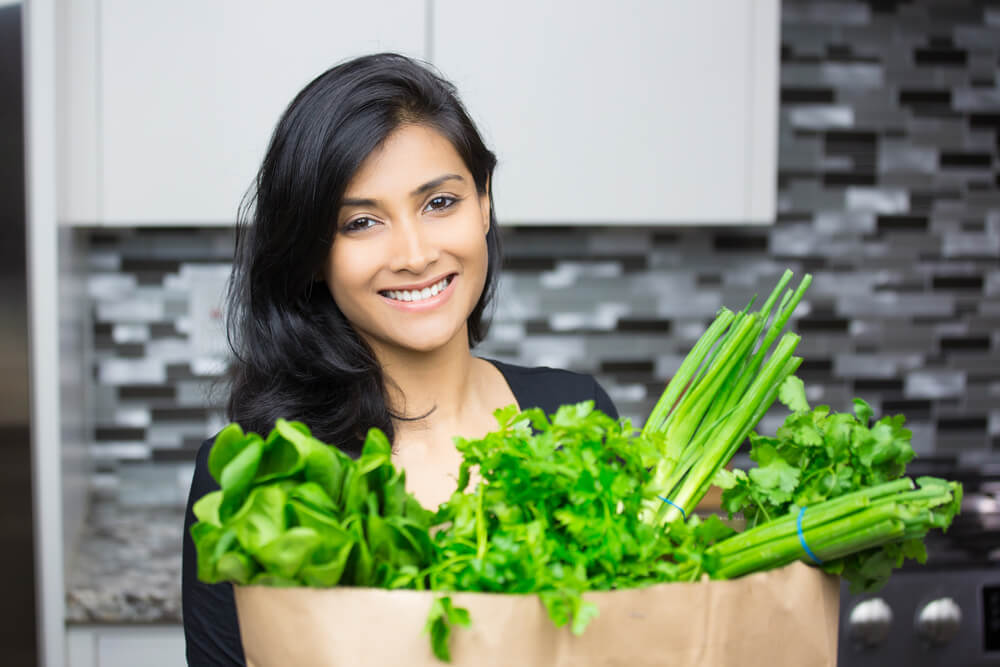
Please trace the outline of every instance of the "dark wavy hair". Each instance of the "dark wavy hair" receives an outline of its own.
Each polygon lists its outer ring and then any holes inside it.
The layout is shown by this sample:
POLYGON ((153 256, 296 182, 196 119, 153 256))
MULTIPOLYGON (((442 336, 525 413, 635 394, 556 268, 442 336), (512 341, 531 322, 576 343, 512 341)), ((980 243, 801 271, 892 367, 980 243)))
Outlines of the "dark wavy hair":
POLYGON ((496 291, 501 260, 501 245, 490 186, 497 159, 485 144, 458 97, 454 86, 423 63, 397 53, 378 53, 343 62, 315 78, 291 102, 275 128, 255 182, 240 207, 233 267, 226 296, 226 329, 232 356, 224 379, 228 386, 227 417, 249 431, 267 434, 278 417, 306 422, 315 436, 357 456, 369 426, 379 427, 394 441, 393 418, 407 418, 391 412, 386 402, 385 377, 372 351, 336 305, 325 284, 318 279, 336 233, 337 214, 348 183, 365 159, 403 124, 420 124, 435 129, 450 141, 473 176, 478 193, 490 196, 490 224, 487 236, 488 266, 484 290, 468 319, 468 341, 472 348, 486 336, 490 319, 484 314, 496 291))

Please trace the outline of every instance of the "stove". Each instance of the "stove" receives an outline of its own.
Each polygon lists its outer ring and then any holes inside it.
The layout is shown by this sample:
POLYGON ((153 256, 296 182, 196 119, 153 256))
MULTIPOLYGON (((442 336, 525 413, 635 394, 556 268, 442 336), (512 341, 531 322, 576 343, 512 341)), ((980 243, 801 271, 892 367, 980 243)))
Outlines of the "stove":
POLYGON ((910 561, 894 573, 884 588, 875 593, 851 594, 846 583, 842 583, 838 661, 839 667, 914 667, 945 665, 952 667, 1000 666, 1000 462, 980 462, 964 465, 954 457, 928 457, 915 460, 908 467, 907 476, 933 475, 961 482, 964 488, 962 509, 947 533, 932 532, 927 539, 928 562, 923 565, 910 561))

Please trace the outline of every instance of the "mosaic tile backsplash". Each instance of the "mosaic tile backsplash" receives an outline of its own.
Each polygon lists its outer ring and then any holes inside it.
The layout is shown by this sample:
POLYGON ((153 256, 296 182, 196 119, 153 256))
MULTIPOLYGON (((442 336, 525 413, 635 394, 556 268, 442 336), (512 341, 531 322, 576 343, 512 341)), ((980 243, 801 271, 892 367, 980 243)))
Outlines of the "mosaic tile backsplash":
MULTIPOLYGON (((641 423, 681 360, 720 306, 742 307, 754 293, 766 294, 786 267, 815 278, 790 327, 802 334, 800 371, 813 402, 848 411, 854 396, 865 398, 880 413, 904 413, 919 453, 1000 460, 1000 4, 977 2, 784 2, 782 8, 778 220, 768 228, 698 227, 505 228, 505 264, 493 328, 477 353, 523 364, 562 367, 596 374, 623 414, 641 423)), ((231 230, 179 228, 87 231, 92 301, 96 486, 150 502, 176 502, 188 482, 194 448, 223 425, 221 393, 211 391, 226 356, 217 309, 234 243, 231 230), (177 488, 156 496, 155 473, 177 468, 177 488)), ((761 430, 773 429, 784 416, 779 407, 766 418, 761 430)))

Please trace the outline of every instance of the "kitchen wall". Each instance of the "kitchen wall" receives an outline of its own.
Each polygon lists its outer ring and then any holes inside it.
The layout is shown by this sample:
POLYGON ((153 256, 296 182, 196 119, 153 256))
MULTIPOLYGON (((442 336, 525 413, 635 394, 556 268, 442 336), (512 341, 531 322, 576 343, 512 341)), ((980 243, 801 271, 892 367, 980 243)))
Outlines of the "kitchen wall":
POLYGON ((89 454, 94 420, 92 398, 92 375, 86 371, 93 366, 92 328, 89 324, 91 307, 88 295, 88 240, 85 235, 66 227, 59 229, 58 238, 59 263, 61 270, 58 283, 60 308, 59 313, 60 385, 59 391, 60 439, 62 494, 62 541, 65 546, 63 563, 64 575, 68 576, 73 566, 72 560, 87 516, 90 485, 93 469, 89 454))
MULTIPOLYGON (((786 267, 815 278, 792 326, 803 335, 801 375, 813 401, 846 411, 855 395, 870 401, 878 413, 904 413, 920 453, 1000 459, 1000 8, 992 2, 784 2, 782 11, 778 221, 769 228, 522 228, 505 230, 505 270, 493 327, 479 354, 529 365, 550 365, 595 373, 625 416, 638 420, 647 413, 688 349, 721 305, 741 308, 754 293, 766 294, 786 267)), ((223 424, 220 393, 210 393, 225 356, 217 300, 233 250, 229 230, 176 228, 79 231, 88 244, 92 325, 95 484, 98 489, 146 503, 177 501, 186 490, 194 448, 223 424)), ((782 412, 774 409, 761 430, 773 429, 782 412)))

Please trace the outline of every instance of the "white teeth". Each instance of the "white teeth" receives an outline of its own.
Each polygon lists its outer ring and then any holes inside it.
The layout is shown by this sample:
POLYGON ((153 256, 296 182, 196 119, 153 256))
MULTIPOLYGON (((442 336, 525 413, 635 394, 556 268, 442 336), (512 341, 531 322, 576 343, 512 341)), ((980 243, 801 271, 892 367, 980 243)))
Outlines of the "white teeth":
POLYGON ((448 277, 429 287, 418 290, 389 290, 382 293, 394 300, 407 302, 424 300, 435 296, 446 288, 452 278, 448 277))

